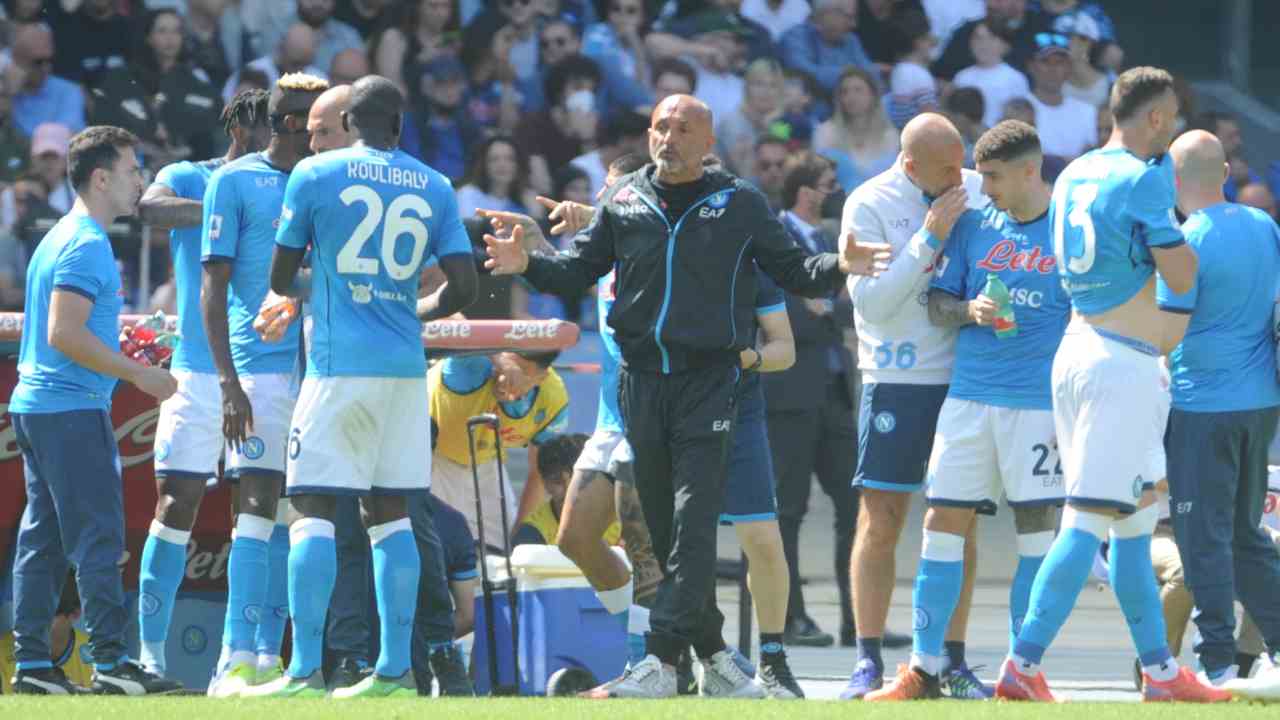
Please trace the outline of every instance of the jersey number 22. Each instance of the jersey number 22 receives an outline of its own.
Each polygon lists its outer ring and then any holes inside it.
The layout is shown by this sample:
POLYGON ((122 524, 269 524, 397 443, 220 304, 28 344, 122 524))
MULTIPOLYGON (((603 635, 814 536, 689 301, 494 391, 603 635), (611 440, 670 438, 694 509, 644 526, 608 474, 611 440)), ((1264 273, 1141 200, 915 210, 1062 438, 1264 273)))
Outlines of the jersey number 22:
POLYGON ((363 202, 366 209, 365 215, 337 255, 337 271, 342 274, 375 275, 380 272, 379 259, 360 257, 360 252, 381 222, 383 228, 380 247, 381 262, 392 279, 396 281, 406 280, 419 270, 428 242, 428 231, 423 221, 432 215, 430 206, 422 197, 412 194, 403 194, 397 197, 384 209, 382 198, 370 187, 363 185, 352 185, 338 195, 345 206, 363 202), (397 262, 395 255, 396 243, 400 236, 407 234, 413 238, 413 246, 409 261, 404 264, 397 262), (406 211, 411 211, 419 217, 405 216, 406 211))

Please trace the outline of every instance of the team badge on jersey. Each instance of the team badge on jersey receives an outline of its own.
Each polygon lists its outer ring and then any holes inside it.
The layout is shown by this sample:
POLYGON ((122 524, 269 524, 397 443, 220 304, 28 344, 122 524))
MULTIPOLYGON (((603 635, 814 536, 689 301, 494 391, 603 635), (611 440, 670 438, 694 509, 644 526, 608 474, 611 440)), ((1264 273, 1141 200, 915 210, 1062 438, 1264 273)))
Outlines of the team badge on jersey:
POLYGON ((1133 483, 1132 492, 1134 498, 1140 498, 1142 493, 1144 484, 1142 476, 1138 474, 1133 483))
POLYGON ((896 426, 896 417, 892 412, 886 411, 882 411, 874 416, 873 422, 875 429, 882 434, 886 434, 892 432, 896 426))

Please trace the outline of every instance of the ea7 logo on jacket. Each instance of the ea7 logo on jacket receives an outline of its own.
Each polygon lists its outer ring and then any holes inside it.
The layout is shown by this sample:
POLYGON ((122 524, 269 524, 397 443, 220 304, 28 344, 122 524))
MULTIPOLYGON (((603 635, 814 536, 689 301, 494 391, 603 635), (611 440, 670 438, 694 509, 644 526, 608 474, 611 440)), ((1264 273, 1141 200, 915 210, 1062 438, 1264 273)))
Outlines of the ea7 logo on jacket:
POLYGON ((723 216, 731 194, 730 190, 723 190, 714 194, 708 198, 705 205, 699 209, 699 217, 706 219, 709 218, 718 218, 723 216))

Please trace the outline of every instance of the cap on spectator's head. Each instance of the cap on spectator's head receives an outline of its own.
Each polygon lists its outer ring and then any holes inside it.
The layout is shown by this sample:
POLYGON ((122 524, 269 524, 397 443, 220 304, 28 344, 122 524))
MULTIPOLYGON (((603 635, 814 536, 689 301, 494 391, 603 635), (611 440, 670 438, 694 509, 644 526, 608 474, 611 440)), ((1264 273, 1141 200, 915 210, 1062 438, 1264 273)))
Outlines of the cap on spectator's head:
POLYGON ((425 76, 429 75, 436 82, 465 78, 466 70, 462 62, 452 55, 445 54, 434 59, 422 66, 422 74, 425 76))
POLYGON ((68 127, 60 123, 46 122, 37 126, 33 132, 31 146, 31 156, 34 158, 52 151, 62 157, 66 157, 72 133, 68 127))
POLYGON ((1054 33, 1070 36, 1075 35, 1083 37, 1095 43, 1101 40, 1100 27, 1094 18, 1083 12, 1078 11, 1073 13, 1067 13, 1058 17, 1053 24, 1054 33))
POLYGON ((1035 35, 1036 53, 1036 58, 1045 58, 1057 53, 1069 54, 1069 40, 1067 36, 1056 32, 1042 32, 1035 35))

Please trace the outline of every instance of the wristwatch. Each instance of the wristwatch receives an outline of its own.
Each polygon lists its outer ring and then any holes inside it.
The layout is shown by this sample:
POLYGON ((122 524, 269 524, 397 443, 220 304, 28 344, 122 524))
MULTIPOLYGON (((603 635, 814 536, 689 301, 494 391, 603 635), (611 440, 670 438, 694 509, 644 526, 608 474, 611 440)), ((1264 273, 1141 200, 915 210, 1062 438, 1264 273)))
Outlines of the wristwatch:
POLYGON ((757 371, 762 367, 763 361, 762 353, 757 348, 750 348, 755 355, 755 359, 752 364, 745 369, 749 371, 757 371))

